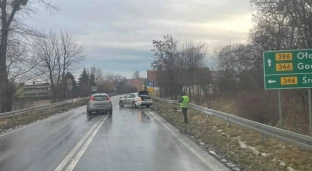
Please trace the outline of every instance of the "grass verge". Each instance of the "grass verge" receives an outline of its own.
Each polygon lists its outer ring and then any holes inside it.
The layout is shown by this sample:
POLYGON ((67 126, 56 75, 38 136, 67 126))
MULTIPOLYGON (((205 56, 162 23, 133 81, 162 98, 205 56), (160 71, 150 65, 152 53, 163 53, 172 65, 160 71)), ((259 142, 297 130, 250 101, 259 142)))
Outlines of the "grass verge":
POLYGON ((261 142, 261 135, 257 133, 236 125, 231 125, 227 127, 228 123, 215 117, 210 116, 207 120, 206 115, 200 112, 190 109, 188 113, 189 119, 189 124, 184 124, 181 112, 173 110, 176 105, 160 102, 155 100, 152 109, 182 132, 188 135, 193 140, 208 151, 215 151, 219 157, 230 161, 239 166, 240 170, 253 171, 271 171, 288 170, 286 171, 300 170, 304 171, 312 170, 312 152, 300 149, 294 146, 269 138, 265 139, 264 145, 261 142))

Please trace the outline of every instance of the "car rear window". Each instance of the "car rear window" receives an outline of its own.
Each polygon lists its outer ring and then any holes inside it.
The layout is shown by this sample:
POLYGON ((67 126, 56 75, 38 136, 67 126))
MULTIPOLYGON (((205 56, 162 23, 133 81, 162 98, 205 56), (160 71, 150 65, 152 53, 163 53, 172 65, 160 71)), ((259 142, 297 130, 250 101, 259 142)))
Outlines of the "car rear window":
POLYGON ((94 101, 104 101, 108 100, 108 96, 104 95, 97 95, 95 96, 94 97, 94 101))

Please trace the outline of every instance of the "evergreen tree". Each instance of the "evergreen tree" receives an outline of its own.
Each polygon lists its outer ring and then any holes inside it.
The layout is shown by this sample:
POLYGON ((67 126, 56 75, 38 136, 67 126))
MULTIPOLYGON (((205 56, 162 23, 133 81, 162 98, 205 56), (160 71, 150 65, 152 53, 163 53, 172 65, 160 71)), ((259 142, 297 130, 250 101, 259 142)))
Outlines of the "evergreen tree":
POLYGON ((96 86, 95 76, 92 74, 90 76, 90 82, 91 86, 96 86))
POLYGON ((80 95, 82 96, 86 96, 90 94, 91 85, 91 81, 87 73, 85 67, 84 69, 78 80, 78 86, 80 91, 80 95))

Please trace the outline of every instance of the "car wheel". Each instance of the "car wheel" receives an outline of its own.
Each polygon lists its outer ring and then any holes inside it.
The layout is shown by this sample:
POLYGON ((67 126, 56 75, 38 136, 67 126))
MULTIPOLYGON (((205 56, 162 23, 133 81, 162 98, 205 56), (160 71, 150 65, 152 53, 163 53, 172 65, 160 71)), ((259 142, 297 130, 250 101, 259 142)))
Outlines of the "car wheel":
POLYGON ((124 107, 124 105, 122 101, 119 101, 119 105, 120 107, 124 107))
POLYGON ((137 107, 134 101, 132 104, 132 108, 136 108, 137 107))
POLYGON ((146 108, 150 108, 150 105, 146 105, 146 108))

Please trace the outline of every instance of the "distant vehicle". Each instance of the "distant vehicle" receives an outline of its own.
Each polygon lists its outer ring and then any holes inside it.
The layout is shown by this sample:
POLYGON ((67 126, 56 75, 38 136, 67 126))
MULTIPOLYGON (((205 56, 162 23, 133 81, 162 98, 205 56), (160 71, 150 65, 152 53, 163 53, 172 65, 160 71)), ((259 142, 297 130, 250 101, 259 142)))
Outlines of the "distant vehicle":
POLYGON ((152 100, 148 94, 148 91, 140 91, 137 93, 132 93, 128 94, 120 99, 119 101, 119 105, 120 107, 124 107, 126 105, 130 105, 134 108, 141 106, 146 106, 144 107, 149 108, 152 104, 153 103, 152 100))
POLYGON ((98 93, 91 95, 91 96, 87 104, 87 112, 89 116, 93 114, 91 113, 102 112, 109 112, 107 113, 112 114, 113 110, 112 109, 112 102, 110 101, 110 97, 105 93, 98 93))

